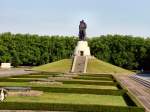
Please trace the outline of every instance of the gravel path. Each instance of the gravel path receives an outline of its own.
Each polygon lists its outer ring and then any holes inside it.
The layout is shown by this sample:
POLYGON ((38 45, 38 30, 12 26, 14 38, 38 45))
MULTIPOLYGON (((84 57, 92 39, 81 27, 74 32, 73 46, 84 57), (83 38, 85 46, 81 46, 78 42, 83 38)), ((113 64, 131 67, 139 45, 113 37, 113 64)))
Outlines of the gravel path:
POLYGON ((126 75, 127 76, 123 75, 119 75, 121 76, 115 76, 124 87, 126 88, 136 97, 146 110, 146 112, 150 112, 150 89, 137 82, 133 80, 128 76, 126 75))
POLYGON ((33 73, 37 73, 34 71, 28 71, 23 68, 12 68, 10 69, 0 69, 0 77, 6 77, 16 75, 21 75, 33 73))

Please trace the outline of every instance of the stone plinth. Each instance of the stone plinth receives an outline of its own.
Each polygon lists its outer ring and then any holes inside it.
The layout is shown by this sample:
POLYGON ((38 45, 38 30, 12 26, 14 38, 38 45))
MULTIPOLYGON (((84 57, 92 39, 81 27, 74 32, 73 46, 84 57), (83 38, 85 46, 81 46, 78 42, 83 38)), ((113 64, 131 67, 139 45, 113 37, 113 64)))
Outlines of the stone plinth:
POLYGON ((1 68, 2 68, 6 69, 11 68, 11 63, 1 63, 1 68))
POLYGON ((78 41, 77 45, 74 52, 74 56, 91 56, 90 51, 90 49, 88 45, 87 41, 78 41))

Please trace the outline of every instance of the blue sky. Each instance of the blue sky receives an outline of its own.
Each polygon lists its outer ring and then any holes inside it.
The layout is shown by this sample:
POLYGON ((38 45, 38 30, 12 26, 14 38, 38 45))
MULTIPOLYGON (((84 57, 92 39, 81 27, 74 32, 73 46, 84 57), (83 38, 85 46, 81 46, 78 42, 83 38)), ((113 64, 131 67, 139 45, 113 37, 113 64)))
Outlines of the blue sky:
POLYGON ((139 36, 150 37, 150 0, 0 0, 0 32, 4 32, 21 33, 28 33, 44 35, 71 35, 78 36, 78 25, 80 20, 83 19, 87 22, 88 27, 87 30, 87 34, 89 37, 102 35, 109 34, 117 34, 130 35, 139 36))

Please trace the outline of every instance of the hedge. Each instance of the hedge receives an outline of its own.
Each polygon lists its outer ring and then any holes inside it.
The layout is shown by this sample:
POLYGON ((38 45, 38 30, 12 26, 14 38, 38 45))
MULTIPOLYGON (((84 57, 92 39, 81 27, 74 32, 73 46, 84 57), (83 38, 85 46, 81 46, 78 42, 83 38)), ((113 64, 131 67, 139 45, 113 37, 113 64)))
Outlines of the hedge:
POLYGON ((33 78, 29 79, 30 78, 26 79, 18 79, 20 78, 16 79, 4 78, 0 78, 0 82, 23 82, 36 81, 40 80, 40 78, 38 79, 39 78, 35 79, 31 79, 33 78))
POLYGON ((113 79, 112 78, 104 77, 89 77, 81 76, 79 77, 74 77, 74 79, 78 79, 91 80, 100 80, 113 81, 113 79))
POLYGON ((102 81, 104 82, 96 81, 83 81, 75 80, 77 81, 71 80, 65 80, 60 82, 63 82, 63 84, 79 84, 92 85, 98 85, 109 86, 113 85, 111 86, 115 86, 119 83, 115 82, 106 82, 102 81))
POLYGON ((126 106, 128 107, 124 106, 108 106, 102 105, 80 104, 72 104, 56 103, 39 103, 35 102, 31 103, 27 102, 3 102, 1 103, 0 104, 0 109, 3 110, 39 110, 56 111, 67 111, 84 112, 143 112, 145 111, 144 108, 140 107, 136 107, 132 106, 133 107, 126 106))
POLYGON ((86 76, 99 77, 109 77, 111 78, 114 77, 110 74, 82 74, 78 76, 86 76))
POLYGON ((46 92, 62 93, 68 93, 83 94, 89 94, 104 95, 117 95, 115 96, 122 95, 123 95, 128 91, 124 90, 120 90, 106 89, 96 89, 82 88, 69 88, 55 87, 32 87, 33 90, 38 90, 46 92))
POLYGON ((14 76, 10 78, 46 78, 50 77, 50 75, 46 75, 40 76, 36 75, 38 76, 30 75, 25 75, 21 76, 14 76))
MULTIPOLYGON (((42 72, 34 73, 30 73, 30 75, 35 75, 39 74, 48 75, 56 75, 63 74, 65 73, 53 72, 48 72, 40 71, 42 72)), ((33 70, 32 69, 32 71, 33 71, 33 70)), ((37 71, 36 70, 36 72, 37 72, 37 71)))
POLYGON ((40 77, 42 78, 38 77, 12 77, 8 78, 0 78, 0 82, 26 82, 35 81, 48 80, 48 77, 40 77), (13 78, 14 78, 14 79, 13 80, 13 78), (18 79, 15 79, 16 78, 18 79), (22 79, 23 78, 25 79, 22 79))

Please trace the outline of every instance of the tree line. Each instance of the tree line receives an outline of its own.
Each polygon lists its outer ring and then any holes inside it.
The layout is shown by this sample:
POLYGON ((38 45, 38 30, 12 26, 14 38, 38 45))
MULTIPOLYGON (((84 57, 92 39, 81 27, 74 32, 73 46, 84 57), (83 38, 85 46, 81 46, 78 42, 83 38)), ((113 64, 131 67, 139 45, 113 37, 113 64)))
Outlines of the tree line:
MULTIPOLYGON (((0 36, 0 63, 5 62, 11 62, 13 66, 35 66, 44 64, 66 58, 71 58, 75 47, 77 43, 78 39, 77 37, 59 36, 43 36, 27 34, 12 34, 9 32, 5 33, 1 33, 0 36)), ((91 50, 91 54, 95 56, 97 58, 113 64, 124 68, 131 69, 142 69, 140 68, 149 69, 150 67, 150 38, 135 37, 127 35, 102 35, 102 36, 90 38, 87 39, 88 42, 91 50)))

